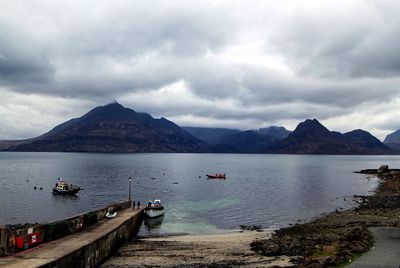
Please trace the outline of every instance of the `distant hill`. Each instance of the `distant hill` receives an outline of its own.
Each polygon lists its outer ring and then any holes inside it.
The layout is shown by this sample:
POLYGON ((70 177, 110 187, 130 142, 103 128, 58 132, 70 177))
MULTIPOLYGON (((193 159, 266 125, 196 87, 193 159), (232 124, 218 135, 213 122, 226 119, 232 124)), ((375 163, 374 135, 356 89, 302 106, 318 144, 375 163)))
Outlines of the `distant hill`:
POLYGON ((184 127, 185 130, 194 136, 214 146, 214 148, 218 148, 218 152, 223 152, 230 153, 228 152, 247 153, 259 153, 266 152, 273 145, 279 141, 287 137, 290 132, 283 127, 272 126, 267 128, 262 128, 255 130, 239 131, 241 130, 222 128, 213 128, 191 127, 184 127))
POLYGON ((387 135, 384 140, 384 143, 387 144, 400 144, 400 129, 392 133, 387 135))
POLYGON ((28 141, 29 140, 1 140, 0 143, 0 151, 6 150, 6 149, 11 147, 14 146, 21 144, 28 141))
POLYGON ((384 144, 368 132, 361 130, 356 130, 342 134, 338 132, 330 131, 325 127, 316 119, 311 120, 307 118, 307 120, 299 124, 296 128, 288 137, 277 144, 274 147, 271 151, 275 153, 315 154, 392 154, 396 152, 384 144))
POLYGON ((196 127, 181 127, 190 134, 203 141, 209 144, 214 145, 220 144, 223 143, 223 139, 228 136, 234 134, 238 133, 241 131, 240 130, 224 128, 216 128, 196 127))
POLYGON ((235 152, 244 153, 264 153, 268 151, 275 143, 279 141, 277 138, 257 133, 256 131, 248 130, 249 131, 244 131, 226 136, 221 144, 224 145, 229 146, 229 148, 233 148, 235 152))
POLYGON ((3 146, 3 150, 14 151, 53 151, 76 152, 189 152, 212 152, 210 146, 191 135, 172 122, 164 118, 156 119, 145 113, 138 113, 117 103, 113 103, 103 106, 97 107, 81 117, 69 120, 57 126, 50 131, 36 138, 23 141, 9 142, 0 142, 3 146))
POLYGON ((400 151, 400 130, 398 130, 392 133, 387 135, 384 140, 384 143, 388 146, 393 149, 398 150, 400 151))
POLYGON ((273 137, 279 140, 282 140, 286 138, 292 131, 290 131, 283 127, 275 126, 269 126, 271 127, 262 128, 255 130, 257 133, 268 136, 273 137))

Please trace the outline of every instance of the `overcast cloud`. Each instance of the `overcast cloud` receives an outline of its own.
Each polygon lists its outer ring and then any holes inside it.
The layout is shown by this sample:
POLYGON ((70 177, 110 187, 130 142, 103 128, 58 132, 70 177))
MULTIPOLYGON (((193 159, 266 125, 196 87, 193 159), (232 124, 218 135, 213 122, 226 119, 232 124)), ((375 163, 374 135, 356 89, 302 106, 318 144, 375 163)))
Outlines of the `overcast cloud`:
POLYGON ((164 116, 180 125, 226 127, 245 129, 279 125, 292 129, 301 121, 308 118, 317 118, 330 129, 344 132, 359 128, 369 131, 381 139, 387 134, 400 128, 400 3, 396 1, 318 1, 185 1, 121 1, 94 0, 72 1, 28 0, 24 1, 2 0, 0 6, 0 139, 13 139, 34 137, 71 118, 80 116, 95 106, 107 104, 115 99, 125 106, 158 117, 164 116))

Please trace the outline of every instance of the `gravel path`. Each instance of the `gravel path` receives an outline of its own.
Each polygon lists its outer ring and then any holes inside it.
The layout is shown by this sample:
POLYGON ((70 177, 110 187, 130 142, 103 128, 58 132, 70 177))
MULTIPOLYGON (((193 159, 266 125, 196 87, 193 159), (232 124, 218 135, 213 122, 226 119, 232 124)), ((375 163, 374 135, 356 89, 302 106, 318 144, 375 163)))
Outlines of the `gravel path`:
POLYGON ((370 251, 366 253, 362 256, 354 261, 351 265, 346 267, 364 267, 387 267, 400 268, 400 228, 388 227, 375 227, 369 229, 372 233, 375 241, 373 246, 370 251))

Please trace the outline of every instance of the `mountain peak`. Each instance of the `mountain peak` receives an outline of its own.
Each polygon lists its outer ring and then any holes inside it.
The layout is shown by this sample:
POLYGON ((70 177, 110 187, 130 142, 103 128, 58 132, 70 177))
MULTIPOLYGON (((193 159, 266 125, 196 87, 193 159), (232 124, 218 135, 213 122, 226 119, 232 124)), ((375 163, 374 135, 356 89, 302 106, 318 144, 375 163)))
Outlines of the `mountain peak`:
POLYGON ((211 148, 205 143, 190 135, 178 126, 166 119, 155 119, 146 113, 138 113, 129 108, 124 107, 116 101, 106 105, 96 107, 81 117, 72 119, 57 126, 47 133, 35 139, 28 140, 22 144, 17 144, 10 150, 23 151, 54 151, 77 152, 190 152, 210 152, 211 148))
POLYGON ((119 103, 115 100, 113 100, 113 101, 105 105, 101 106, 98 107, 114 107, 125 108, 124 106, 119 103))
POLYGON ((330 131, 325 127, 316 119, 308 119, 299 124, 295 130, 284 140, 277 146, 277 151, 285 153, 316 154, 378 154, 393 153, 393 151, 383 144, 376 138, 368 132, 360 129, 354 130, 344 134, 338 132, 330 131))
POLYGON ((108 115, 117 113, 124 112, 131 109, 126 108, 117 102, 115 100, 114 102, 101 106, 96 107, 83 116, 83 118, 85 118, 102 115, 108 115))
POLYGON ((113 99, 113 100, 105 105, 104 106, 116 104, 121 104, 115 99, 113 99))
POLYGON ((320 126, 324 127, 323 126, 317 119, 306 119, 306 120, 300 123, 301 124, 307 125, 310 126, 320 126))
POLYGON ((298 125, 292 134, 302 135, 307 134, 316 135, 320 135, 329 134, 330 132, 327 128, 320 123, 317 119, 308 119, 304 121, 298 124, 298 125))
POLYGON ((269 126, 271 127, 260 128, 256 130, 255 131, 260 134, 269 136, 282 140, 288 136, 291 132, 285 128, 280 126, 269 126))

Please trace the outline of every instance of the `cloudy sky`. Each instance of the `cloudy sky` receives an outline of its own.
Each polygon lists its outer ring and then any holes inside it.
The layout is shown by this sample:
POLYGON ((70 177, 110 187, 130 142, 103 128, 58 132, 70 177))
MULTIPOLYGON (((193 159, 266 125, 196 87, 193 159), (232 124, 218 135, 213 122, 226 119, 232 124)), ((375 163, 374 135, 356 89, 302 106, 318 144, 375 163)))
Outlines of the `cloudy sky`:
POLYGON ((293 130, 299 121, 309 118, 317 118, 330 129, 344 132, 358 128, 366 129, 381 139, 387 134, 400 128, 400 1, 352 1, 348 0, 320 1, 250 1, 194 1, 72 0, 0 0, 0 139, 28 138, 42 134, 63 121, 80 116, 92 108, 116 100, 127 107, 159 117, 163 116, 181 125, 223 127, 246 129, 279 124, 293 130))

